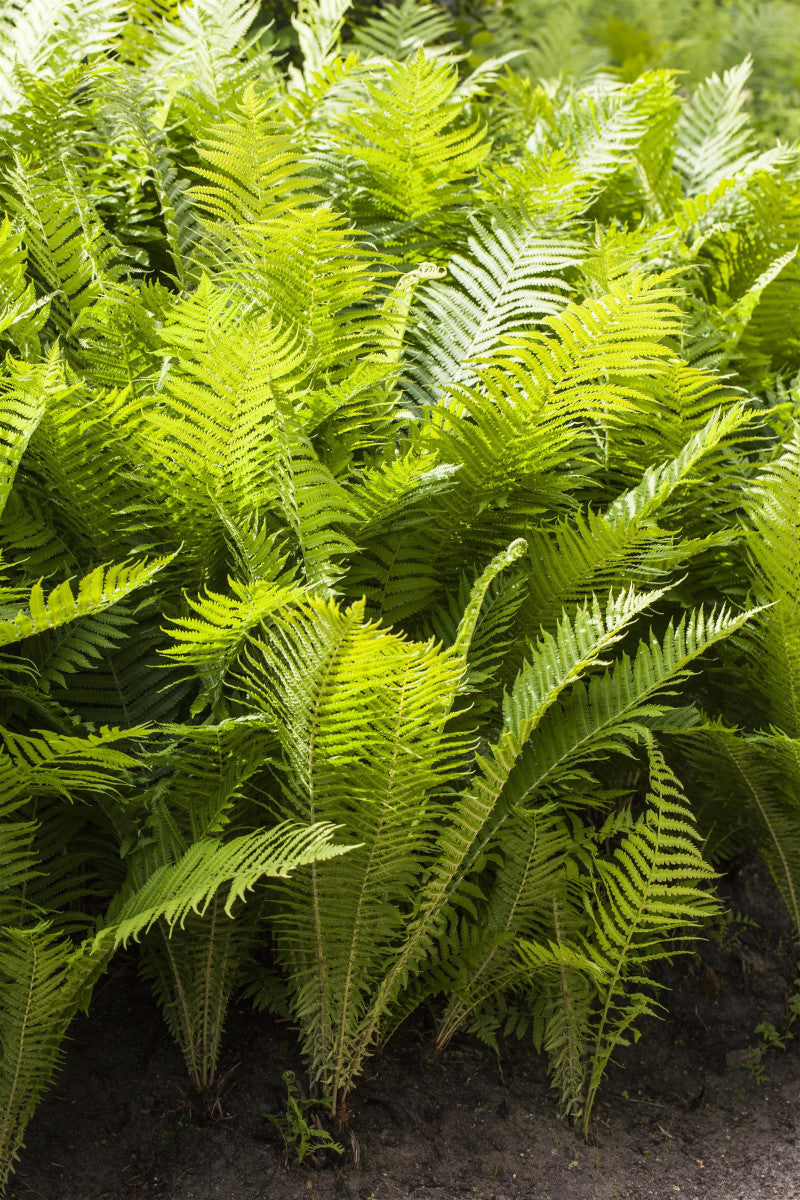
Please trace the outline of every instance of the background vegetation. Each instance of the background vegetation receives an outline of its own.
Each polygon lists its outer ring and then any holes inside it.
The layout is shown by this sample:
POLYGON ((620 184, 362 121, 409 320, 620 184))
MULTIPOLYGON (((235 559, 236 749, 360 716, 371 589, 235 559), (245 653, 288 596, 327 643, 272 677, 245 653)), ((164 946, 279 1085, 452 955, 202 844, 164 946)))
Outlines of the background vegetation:
MULTIPOLYGON (((197 1092, 212 1095, 227 1004, 236 990, 298 1025, 313 1093, 338 1127, 363 1065, 413 1010, 430 1007, 440 1048, 458 1034, 531 1037, 546 1057, 560 1105, 585 1131, 609 1060, 660 1007, 652 965, 687 949, 718 909, 713 882, 745 845, 760 848, 800 933, 800 541, 798 80, 789 57, 794 5, 521 3, 447 9, 407 0, 372 13, 341 0, 308 0, 266 12, 255 0, 15 1, 0 8, 0 335, 3 345, 0 487, 2 563, 0 739, 0 1182, 6 1181, 69 1024, 120 945, 134 942, 197 1092)), ((284 1124, 308 1147, 307 1108, 291 1090, 284 1124)))

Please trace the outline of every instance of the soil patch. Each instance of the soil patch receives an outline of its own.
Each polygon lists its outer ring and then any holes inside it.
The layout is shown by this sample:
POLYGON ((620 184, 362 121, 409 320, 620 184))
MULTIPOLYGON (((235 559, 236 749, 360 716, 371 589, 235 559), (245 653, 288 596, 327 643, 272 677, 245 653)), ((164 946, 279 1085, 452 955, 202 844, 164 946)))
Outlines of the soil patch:
POLYGON ((128 1200, 133 1197, 167 1197, 171 1200, 462 1200, 793 1200, 800 1197, 800 1048, 793 1040, 755 1060, 748 1048, 758 1044, 755 1027, 764 1020, 784 1030, 798 962, 780 902, 761 868, 741 866, 722 888, 732 913, 693 957, 677 961, 667 973, 669 1016, 645 1024, 642 1037, 609 1076, 597 1107, 596 1144, 587 1145, 558 1117, 541 1060, 524 1044, 507 1043, 499 1059, 474 1042, 461 1041, 440 1058, 432 1055, 428 1029, 409 1026, 372 1065, 356 1092, 347 1153, 337 1164, 314 1168, 286 1165, 280 1137, 263 1115, 283 1109, 282 1071, 303 1072, 291 1032, 243 1007, 230 1015, 222 1070, 230 1072, 213 1119, 197 1113, 188 1098, 183 1067, 148 992, 137 980, 133 959, 123 960, 96 994, 90 1015, 75 1022, 65 1068, 33 1120, 9 1200, 128 1200))

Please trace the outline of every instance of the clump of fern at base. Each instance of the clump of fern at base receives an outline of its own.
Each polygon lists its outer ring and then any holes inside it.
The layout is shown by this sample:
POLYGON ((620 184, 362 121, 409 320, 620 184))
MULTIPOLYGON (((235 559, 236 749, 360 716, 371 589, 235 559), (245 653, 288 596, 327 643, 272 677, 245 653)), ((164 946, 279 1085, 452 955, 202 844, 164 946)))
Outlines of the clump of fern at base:
POLYGON ((365 19, 344 0, 298 0, 287 30, 264 29, 257 0, 16 2, 0 19, 0 548, 0 980, 0 1186, 6 1183, 30 1118, 59 1060, 64 1035, 118 945, 134 943, 196 1090, 211 1095, 222 1057, 226 1008, 237 991, 295 1020, 314 1096, 339 1124, 366 1061, 421 1004, 433 1008, 440 1048, 465 1029, 488 1040, 524 1033, 544 1051, 563 1109, 587 1131, 607 1064, 659 1008, 651 967, 689 947, 714 909, 713 879, 743 844, 757 842, 800 930, 796 647, 800 201, 796 149, 770 132, 796 128, 796 98, 784 57, 760 52, 785 29, 786 4, 769 3, 769 37, 751 38, 747 6, 729 7, 713 46, 684 10, 672 20, 619 3, 604 24, 590 19, 605 3, 490 6, 472 46, 443 7, 413 0, 383 6, 365 19), (686 78, 657 49, 688 55, 686 78))

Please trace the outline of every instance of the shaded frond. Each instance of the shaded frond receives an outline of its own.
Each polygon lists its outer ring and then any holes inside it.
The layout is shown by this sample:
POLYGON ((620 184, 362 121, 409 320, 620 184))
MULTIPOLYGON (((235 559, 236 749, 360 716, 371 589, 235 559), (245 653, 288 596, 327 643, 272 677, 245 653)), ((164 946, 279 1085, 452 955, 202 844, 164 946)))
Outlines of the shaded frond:
POLYGON ((400 0, 400 2, 386 5, 358 25, 354 32, 354 43, 369 54, 399 61, 407 60, 414 52, 424 48, 428 54, 439 51, 446 53, 452 50, 453 23, 449 14, 435 4, 426 3, 422 0, 400 0), (449 45, 437 46, 441 39, 447 39, 449 45))
POLYGON ((76 949, 71 941, 51 931, 44 922, 24 929, 4 928, 0 930, 0 978, 2 982, 2 998, 0 1002, 0 1189, 6 1185, 21 1145, 25 1129, 58 1063, 64 1034, 75 1013, 87 1004, 93 984, 106 965, 110 949, 108 938, 93 946, 86 944, 76 949))

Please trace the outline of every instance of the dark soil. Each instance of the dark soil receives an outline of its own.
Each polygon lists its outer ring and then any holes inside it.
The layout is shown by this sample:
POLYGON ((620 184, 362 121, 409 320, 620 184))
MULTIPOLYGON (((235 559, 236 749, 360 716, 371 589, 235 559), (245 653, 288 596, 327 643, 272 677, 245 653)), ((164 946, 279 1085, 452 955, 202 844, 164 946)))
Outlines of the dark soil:
POLYGON ((522 1043, 507 1044, 499 1060, 476 1043, 461 1042, 442 1057, 433 1056, 427 1031, 409 1027, 373 1064, 355 1094, 347 1155, 318 1169, 286 1164, 280 1137, 263 1115, 284 1107, 283 1070, 302 1072, 291 1032, 245 1008, 231 1013, 223 1071, 230 1071, 215 1117, 204 1117, 191 1106, 181 1062, 146 991, 137 981, 134 962, 123 962, 98 992, 89 1017, 76 1022, 65 1068, 29 1128, 26 1148, 10 1194, 13 1200, 123 1200, 133 1197, 168 1197, 177 1200, 328 1200, 345 1196, 366 1200, 623 1200, 791 1200, 800 1195, 800 1047, 794 1040, 755 1059, 747 1048, 759 1044, 754 1028, 766 1019, 781 1031, 787 1029, 787 997, 793 989, 796 959, 780 904, 762 872, 744 866, 725 885, 733 917, 721 922, 696 957, 679 959, 669 972, 669 1017, 646 1024, 640 1041, 608 1078, 596 1111, 595 1144, 587 1146, 559 1116, 540 1060, 522 1043))

